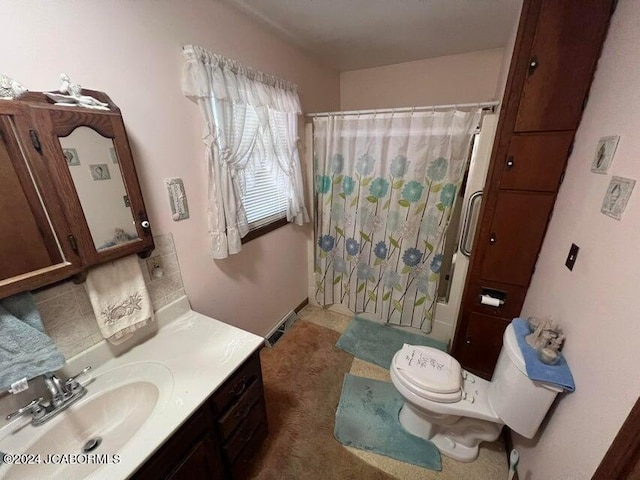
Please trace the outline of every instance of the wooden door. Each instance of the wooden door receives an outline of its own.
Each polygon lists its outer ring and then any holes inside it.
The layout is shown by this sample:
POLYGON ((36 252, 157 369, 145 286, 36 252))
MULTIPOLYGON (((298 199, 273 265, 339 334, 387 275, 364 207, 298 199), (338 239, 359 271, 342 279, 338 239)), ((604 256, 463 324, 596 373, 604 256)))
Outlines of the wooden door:
POLYGON ((536 193, 509 191, 500 191, 488 239, 488 245, 485 249, 480 278, 487 280, 526 287, 529 283, 555 200, 555 194, 536 193))
POLYGON ((206 435, 202 440, 198 442, 182 462, 169 476, 167 480, 223 480, 224 476, 223 474, 224 470, 216 450, 215 445, 210 436, 206 435))
POLYGON ((507 190, 522 190, 552 192, 557 191, 567 162, 568 154, 573 138, 573 132, 561 132, 563 133, 539 134, 526 134, 514 135, 511 139, 507 156, 503 168, 500 181, 500 188, 507 190))
POLYGON ((539 15, 532 47, 530 51, 528 73, 520 101, 515 128, 516 132, 575 130, 578 125, 593 73, 606 32, 613 2, 612 0, 596 0, 578 3, 574 0, 544 0, 539 15))
POLYGON ((510 321, 505 319, 476 313, 472 313, 464 333, 464 338, 456 352, 456 356, 459 361, 475 374, 484 375, 488 372, 492 371, 496 363, 501 350, 503 334, 510 321))

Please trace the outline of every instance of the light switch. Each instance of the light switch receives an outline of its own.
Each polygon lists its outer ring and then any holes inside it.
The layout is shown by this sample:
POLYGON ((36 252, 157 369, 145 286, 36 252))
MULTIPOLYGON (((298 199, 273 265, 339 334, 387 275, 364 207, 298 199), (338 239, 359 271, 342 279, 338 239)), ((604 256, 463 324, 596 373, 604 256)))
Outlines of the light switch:
POLYGON ((579 247, 575 244, 572 243, 565 264, 567 268, 571 271, 572 271, 579 251, 579 247))

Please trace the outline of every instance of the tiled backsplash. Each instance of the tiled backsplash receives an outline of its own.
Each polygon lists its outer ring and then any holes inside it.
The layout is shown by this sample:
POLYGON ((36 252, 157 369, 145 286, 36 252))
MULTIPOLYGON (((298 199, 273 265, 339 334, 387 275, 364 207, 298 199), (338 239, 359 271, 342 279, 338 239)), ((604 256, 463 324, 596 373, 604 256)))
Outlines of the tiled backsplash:
MULTIPOLYGON (((45 327, 47 331, 67 359, 94 345, 103 339, 101 335, 87 294, 82 284, 78 285, 69 280, 52 286, 44 288, 33 292, 45 327)), ((161 278, 151 278, 147 266, 147 260, 140 259, 143 274, 155 311, 185 294, 180 270, 171 233, 154 237, 155 247, 151 257, 160 256, 164 273, 161 278)))

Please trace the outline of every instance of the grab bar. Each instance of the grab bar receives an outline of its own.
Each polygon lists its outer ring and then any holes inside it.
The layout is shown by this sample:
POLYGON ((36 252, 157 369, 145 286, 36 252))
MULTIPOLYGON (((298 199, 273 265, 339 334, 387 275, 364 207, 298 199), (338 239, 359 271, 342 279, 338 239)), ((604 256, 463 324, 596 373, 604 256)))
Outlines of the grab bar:
MULTIPOLYGON (((464 221, 462 235, 460 245, 460 251, 464 256, 470 257, 472 245, 468 243, 473 241, 473 235, 469 235, 472 229, 473 215, 474 216, 476 204, 481 204, 476 201, 482 198, 482 191, 477 191, 470 196, 464 221)), ((475 225, 473 225, 473 229, 475 233, 475 225)))

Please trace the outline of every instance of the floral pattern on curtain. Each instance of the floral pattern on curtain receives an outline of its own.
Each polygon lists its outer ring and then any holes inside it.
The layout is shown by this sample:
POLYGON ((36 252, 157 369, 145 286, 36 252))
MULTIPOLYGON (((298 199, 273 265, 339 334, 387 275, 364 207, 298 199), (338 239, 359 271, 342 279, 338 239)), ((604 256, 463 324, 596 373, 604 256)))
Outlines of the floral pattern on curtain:
POLYGON ((472 133, 479 123, 479 109, 468 111, 453 110, 422 113, 397 113, 385 115, 335 116, 314 119, 314 144, 316 219, 315 274, 315 298, 320 305, 343 304, 353 311, 373 313, 387 323, 417 327, 430 333, 435 309, 442 256, 443 240, 468 159, 472 133))

